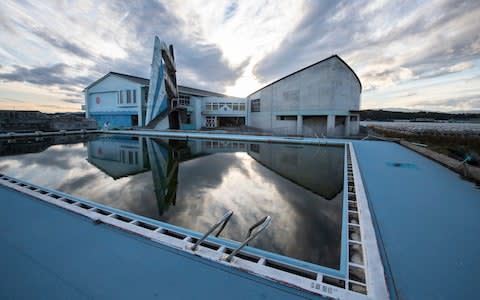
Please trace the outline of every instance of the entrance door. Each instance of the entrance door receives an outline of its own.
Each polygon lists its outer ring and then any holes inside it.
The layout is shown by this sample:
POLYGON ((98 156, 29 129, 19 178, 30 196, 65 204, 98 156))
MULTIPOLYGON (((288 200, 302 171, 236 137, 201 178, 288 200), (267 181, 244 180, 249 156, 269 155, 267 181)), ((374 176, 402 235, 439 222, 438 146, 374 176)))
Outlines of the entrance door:
POLYGON ((131 115, 131 122, 132 126, 138 126, 138 115, 131 115))

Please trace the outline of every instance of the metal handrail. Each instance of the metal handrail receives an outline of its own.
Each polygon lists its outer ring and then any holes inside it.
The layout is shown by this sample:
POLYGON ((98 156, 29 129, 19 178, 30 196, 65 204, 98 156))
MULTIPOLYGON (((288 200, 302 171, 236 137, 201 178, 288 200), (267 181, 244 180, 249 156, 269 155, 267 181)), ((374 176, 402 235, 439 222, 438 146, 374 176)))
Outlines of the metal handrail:
POLYGON ((233 214, 233 211, 229 210, 224 216, 207 231, 190 249, 193 251, 195 251, 200 244, 219 226, 223 223, 223 225, 220 230, 217 234, 216 237, 217 237, 224 228, 226 224, 229 220, 233 214))
POLYGON ((270 216, 266 216, 249 228, 249 231, 247 237, 243 243, 238 247, 229 255, 224 259, 228 262, 230 262, 235 255, 252 240, 259 234, 269 225, 271 221, 271 217, 270 216), (252 231, 259 226, 261 227, 258 230, 252 234, 252 231))

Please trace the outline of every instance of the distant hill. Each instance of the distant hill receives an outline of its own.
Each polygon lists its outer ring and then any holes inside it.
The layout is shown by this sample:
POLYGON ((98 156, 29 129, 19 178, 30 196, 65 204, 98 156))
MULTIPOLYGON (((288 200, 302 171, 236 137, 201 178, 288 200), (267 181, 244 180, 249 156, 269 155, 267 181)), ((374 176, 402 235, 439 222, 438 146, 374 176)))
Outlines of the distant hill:
POLYGON ((438 120, 445 121, 451 120, 452 121, 480 121, 480 113, 454 113, 432 112, 425 111, 411 112, 390 111, 386 110, 361 110, 360 113, 360 117, 362 121, 384 121, 403 120, 432 121, 438 120))

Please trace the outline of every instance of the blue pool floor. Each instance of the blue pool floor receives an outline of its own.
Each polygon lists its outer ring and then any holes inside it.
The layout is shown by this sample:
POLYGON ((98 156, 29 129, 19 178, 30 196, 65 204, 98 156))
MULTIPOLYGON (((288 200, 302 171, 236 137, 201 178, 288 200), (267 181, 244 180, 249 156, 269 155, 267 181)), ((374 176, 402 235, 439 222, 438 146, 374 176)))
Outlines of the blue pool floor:
POLYGON ((354 143, 370 206, 377 232, 391 293, 394 299, 478 299, 480 274, 480 190, 472 183, 461 179, 459 175, 438 164, 395 143, 381 142, 365 142, 359 141, 354 143), (393 163, 402 163, 401 167, 395 167, 393 163))
POLYGON ((252 299, 312 298, 312 295, 227 267, 206 260, 159 244, 120 230, 104 224, 96 224, 91 220, 4 187, 0 186, 0 292, 0 299, 252 299))

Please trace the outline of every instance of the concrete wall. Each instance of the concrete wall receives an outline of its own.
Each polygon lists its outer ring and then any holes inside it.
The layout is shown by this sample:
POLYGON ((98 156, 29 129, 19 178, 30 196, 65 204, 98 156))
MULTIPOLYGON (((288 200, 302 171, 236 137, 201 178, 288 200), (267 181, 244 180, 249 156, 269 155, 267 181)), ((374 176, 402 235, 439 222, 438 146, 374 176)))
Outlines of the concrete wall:
MULTIPOLYGON (((252 127, 275 131, 286 127, 290 133, 305 134, 324 131, 323 122, 316 122, 309 118, 308 126, 320 126, 306 130, 302 116, 349 116, 351 110, 359 110, 361 87, 354 73, 337 57, 333 57, 285 78, 256 92, 248 97, 248 119, 247 124, 252 127), (297 116, 297 129, 294 133, 292 121, 278 120, 276 116, 288 116, 297 116), (251 103, 252 99, 260 99, 260 112, 251 112, 251 103)), ((328 135, 342 136, 347 135, 352 130, 346 130, 346 120, 343 125, 335 126, 335 120, 330 118, 330 127, 327 131, 328 135)))
POLYGON ((250 143, 248 154, 266 167, 280 175, 329 200, 334 198, 343 188, 343 171, 344 147, 340 146, 326 146, 298 145, 285 147, 285 145, 270 143, 250 143))

